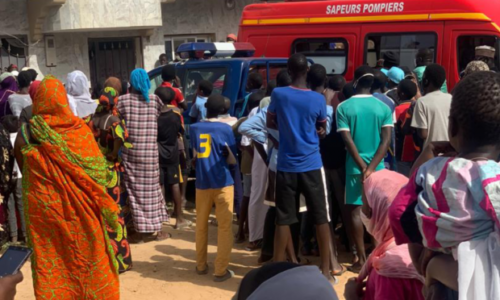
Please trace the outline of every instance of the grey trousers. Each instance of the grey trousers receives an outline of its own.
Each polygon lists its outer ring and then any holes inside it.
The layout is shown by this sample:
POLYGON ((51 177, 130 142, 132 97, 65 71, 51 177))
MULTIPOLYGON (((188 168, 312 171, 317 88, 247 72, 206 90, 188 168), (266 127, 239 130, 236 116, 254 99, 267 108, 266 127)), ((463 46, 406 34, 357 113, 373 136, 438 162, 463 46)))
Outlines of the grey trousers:
POLYGON ((26 238, 26 228, 22 196, 22 178, 14 179, 15 183, 15 188, 10 195, 8 201, 8 218, 10 230, 10 237, 18 237, 18 231, 16 211, 16 206, 19 213, 22 232, 24 237, 26 238))

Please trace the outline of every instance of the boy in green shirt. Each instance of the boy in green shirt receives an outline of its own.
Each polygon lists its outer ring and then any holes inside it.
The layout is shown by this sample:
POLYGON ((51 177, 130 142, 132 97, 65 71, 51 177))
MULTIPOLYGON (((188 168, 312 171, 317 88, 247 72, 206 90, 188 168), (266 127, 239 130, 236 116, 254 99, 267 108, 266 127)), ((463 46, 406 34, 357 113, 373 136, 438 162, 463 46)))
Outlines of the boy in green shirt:
POLYGON ((374 80, 373 70, 368 66, 361 66, 356 70, 354 86, 356 94, 339 105, 336 112, 337 128, 343 139, 348 150, 346 164, 346 188, 345 207, 351 215, 351 219, 348 225, 350 234, 354 238, 359 260, 352 267, 353 271, 357 271, 362 267, 366 260, 363 237, 364 231, 361 219, 362 191, 362 182, 374 172, 384 168, 383 159, 388 149, 391 137, 391 132, 394 125, 391 111, 383 102, 372 96, 370 91, 374 80))
MULTIPOLYGON (((423 75, 428 65, 433 64, 434 59, 434 55, 432 51, 427 48, 423 48, 418 50, 418 52, 416 56, 416 60, 417 68, 415 68, 413 72, 417 75, 417 79, 419 83, 420 86, 423 78, 423 75)), ((448 93, 447 84, 446 80, 441 87, 441 91, 444 93, 448 93)))

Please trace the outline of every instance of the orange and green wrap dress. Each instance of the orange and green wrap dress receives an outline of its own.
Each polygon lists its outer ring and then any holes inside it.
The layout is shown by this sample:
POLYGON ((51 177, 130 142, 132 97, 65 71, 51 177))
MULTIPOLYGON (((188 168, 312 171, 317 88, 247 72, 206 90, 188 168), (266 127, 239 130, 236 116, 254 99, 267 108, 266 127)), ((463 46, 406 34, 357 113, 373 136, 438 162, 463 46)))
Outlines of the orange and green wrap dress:
POLYGON ((32 262, 35 295, 37 299, 119 299, 119 291, 118 266, 106 232, 106 226, 117 228, 119 207, 107 193, 105 186, 110 179, 106 162, 88 126, 71 112, 62 82, 48 75, 39 86, 33 105, 33 118, 28 126, 24 126, 22 130, 23 136, 27 144, 21 149, 23 156, 23 193, 29 245, 34 251, 32 262))

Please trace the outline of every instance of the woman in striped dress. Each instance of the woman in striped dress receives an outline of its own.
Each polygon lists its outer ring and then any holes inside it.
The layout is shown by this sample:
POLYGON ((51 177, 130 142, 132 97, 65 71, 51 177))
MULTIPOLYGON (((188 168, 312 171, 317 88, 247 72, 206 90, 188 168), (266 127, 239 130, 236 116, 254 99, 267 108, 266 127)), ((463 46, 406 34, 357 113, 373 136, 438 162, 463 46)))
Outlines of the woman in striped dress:
POLYGON ((129 142, 135 146, 129 149, 124 148, 122 155, 124 170, 124 182, 129 198, 129 202, 135 230, 140 236, 139 242, 146 241, 167 239, 168 235, 162 232, 162 223, 168 221, 168 216, 160 185, 159 160, 159 155, 157 143, 157 120, 160 114, 163 103, 155 94, 149 94, 150 84, 149 77, 144 69, 135 69, 131 75, 131 90, 129 94, 121 96, 117 106, 117 110, 126 122, 129 135, 129 142))

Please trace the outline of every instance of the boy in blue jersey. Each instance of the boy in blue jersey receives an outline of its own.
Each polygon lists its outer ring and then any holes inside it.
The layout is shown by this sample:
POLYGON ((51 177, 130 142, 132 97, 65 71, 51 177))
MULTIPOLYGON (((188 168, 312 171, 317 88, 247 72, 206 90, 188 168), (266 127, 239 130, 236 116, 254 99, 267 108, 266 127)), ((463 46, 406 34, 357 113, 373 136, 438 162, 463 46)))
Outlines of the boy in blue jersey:
POLYGON ((319 149, 319 140, 318 131, 326 132, 327 110, 324 96, 307 88, 307 73, 309 69, 306 57, 301 54, 294 54, 288 61, 288 70, 292 78, 292 83, 291 87, 277 88, 273 91, 267 115, 267 126, 271 129, 278 129, 280 142, 277 167, 276 190, 277 223, 275 239, 274 260, 277 262, 286 260, 285 250, 290 238, 290 225, 298 223, 299 201, 300 193, 305 196, 307 208, 317 226, 318 240, 320 246, 321 264, 322 272, 327 279, 333 282, 334 278, 330 275, 330 259, 329 255, 330 245, 329 211, 324 171, 319 149))
POLYGON ((207 119, 190 127, 190 134, 196 170, 196 211, 197 215, 196 230, 197 273, 201 275, 208 274, 207 256, 208 238, 208 223, 210 214, 214 203, 216 216, 218 223, 218 249, 215 264, 214 281, 219 282, 226 281, 235 275, 228 267, 233 243, 232 223, 233 219, 234 182, 230 170, 230 165, 235 165, 236 144, 232 128, 224 123, 218 122, 217 117, 224 111, 225 101, 224 97, 220 95, 214 95, 209 97, 206 104, 207 114, 207 119))

